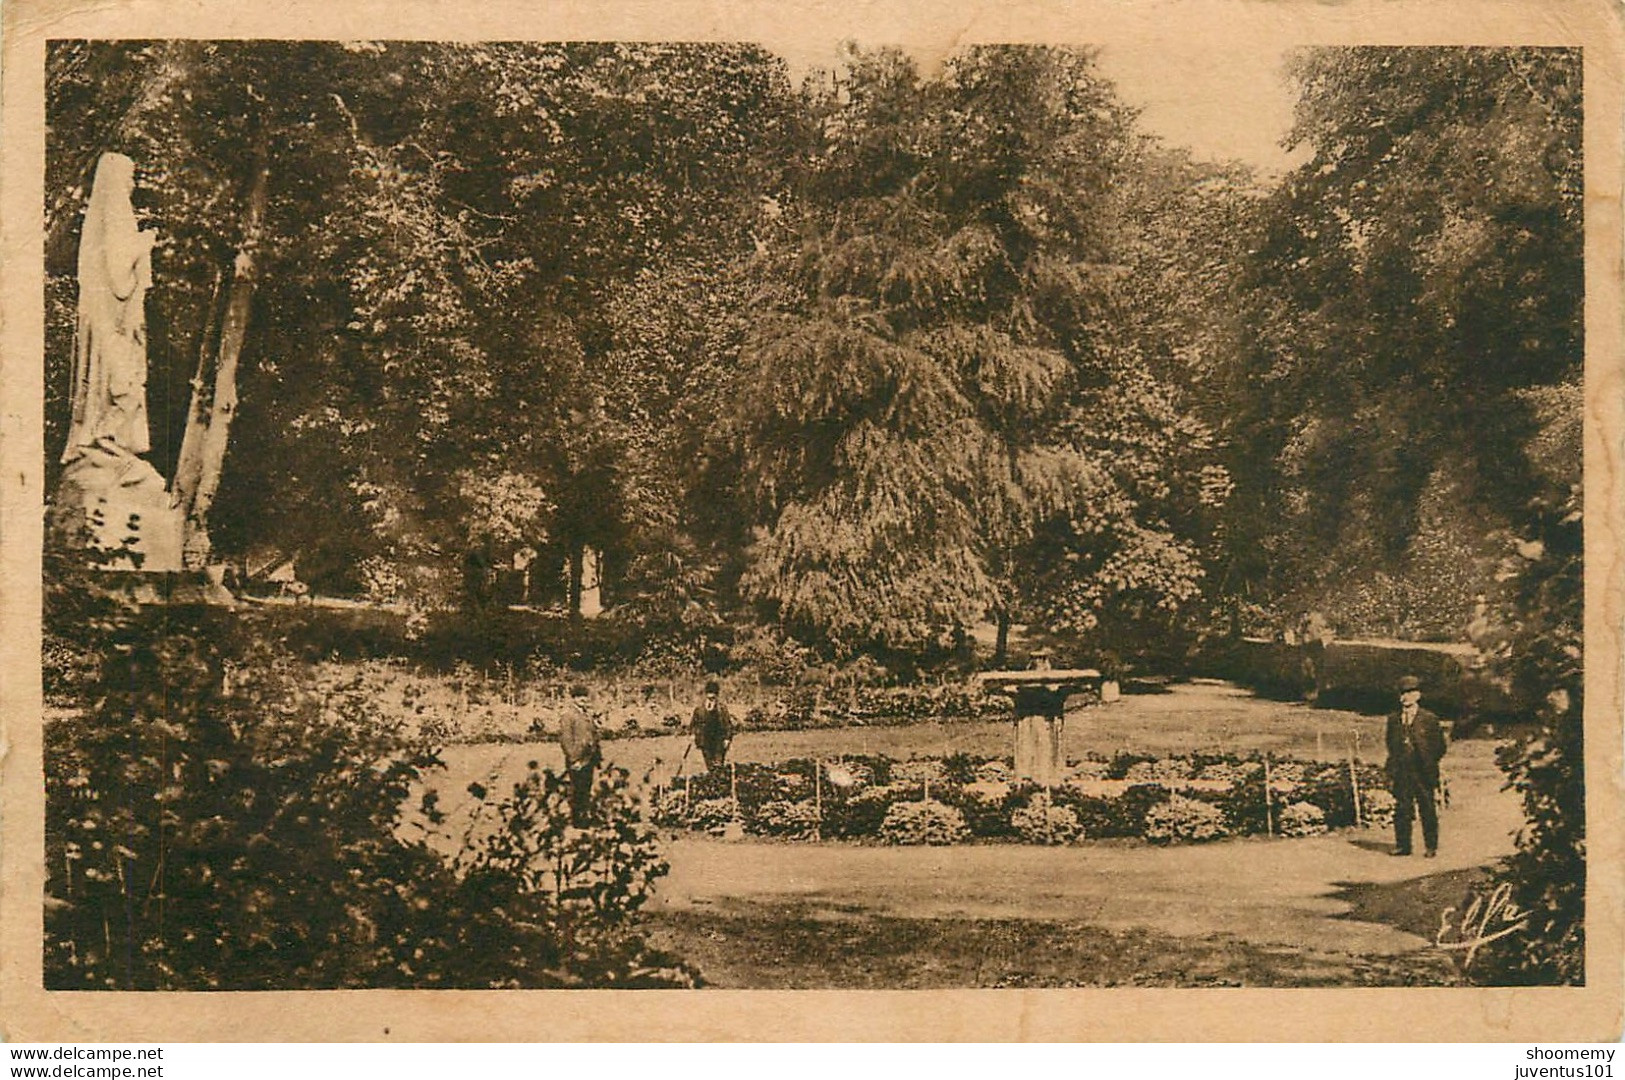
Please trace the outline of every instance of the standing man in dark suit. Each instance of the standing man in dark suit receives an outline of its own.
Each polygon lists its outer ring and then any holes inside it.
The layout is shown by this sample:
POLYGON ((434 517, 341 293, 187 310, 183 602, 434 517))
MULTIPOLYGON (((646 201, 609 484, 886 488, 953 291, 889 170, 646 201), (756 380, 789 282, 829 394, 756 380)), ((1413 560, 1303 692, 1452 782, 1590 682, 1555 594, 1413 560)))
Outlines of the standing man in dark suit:
POLYGON ((701 752, 708 772, 716 772, 724 766, 734 732, 732 718, 727 708, 720 703, 720 683, 713 679, 706 682, 704 689, 704 704, 695 708, 691 721, 691 729, 694 743, 701 752))
POLYGON ((1436 857, 1438 843, 1438 825, 1436 793, 1440 783, 1439 763, 1446 750, 1446 739, 1438 717, 1420 706, 1421 688, 1420 679, 1409 675, 1400 679, 1398 685, 1400 709, 1388 716, 1386 729, 1387 757, 1386 769, 1395 803, 1394 819, 1396 844, 1393 855, 1404 856, 1412 854, 1412 825, 1414 817, 1420 816, 1426 857, 1436 857))

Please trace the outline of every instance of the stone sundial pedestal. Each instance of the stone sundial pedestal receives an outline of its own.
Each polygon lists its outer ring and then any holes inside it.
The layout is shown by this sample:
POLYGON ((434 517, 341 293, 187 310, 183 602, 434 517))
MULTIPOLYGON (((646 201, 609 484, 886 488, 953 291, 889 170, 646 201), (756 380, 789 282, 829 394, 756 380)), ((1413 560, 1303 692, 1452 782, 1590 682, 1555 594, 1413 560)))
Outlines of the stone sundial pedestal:
POLYGON ((1060 738, 1066 702, 1070 695, 1088 692, 1101 693, 1105 682, 1101 673, 1094 669, 1062 669, 1037 668, 1029 670, 979 672, 974 679, 989 690, 1014 698, 1016 718, 1014 757, 1016 777, 1051 787, 1059 783, 1063 761, 1060 748, 1060 738))

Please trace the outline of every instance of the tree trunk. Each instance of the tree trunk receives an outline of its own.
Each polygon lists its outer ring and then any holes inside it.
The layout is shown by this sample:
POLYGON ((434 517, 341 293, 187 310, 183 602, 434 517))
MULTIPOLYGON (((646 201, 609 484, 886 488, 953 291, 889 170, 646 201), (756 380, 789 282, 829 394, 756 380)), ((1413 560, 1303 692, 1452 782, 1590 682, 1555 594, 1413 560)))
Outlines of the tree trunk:
POLYGON ((584 561, 584 545, 577 542, 571 544, 568 565, 568 609, 570 619, 575 620, 581 618, 581 609, 584 561))
POLYGON ((1009 612, 1002 608, 996 612, 997 628, 993 665, 996 670, 1003 670, 1006 661, 1008 642, 1011 620, 1009 612))
POLYGON ((195 436, 191 424, 202 412, 195 407, 183 440, 183 456, 177 468, 177 503, 186 513, 183 561, 190 570, 202 567, 207 562, 211 545, 208 530, 208 515, 219 486, 232 423, 237 405, 237 374, 259 271, 258 258, 268 200, 269 156, 268 139, 262 134, 258 141, 244 219, 243 237, 234 265, 232 282, 220 333, 213 392, 205 421, 195 436))
POLYGON ((191 386, 190 408, 171 488, 173 505, 188 509, 196 492, 201 472, 202 435, 209 422, 209 373, 212 367, 212 354, 218 349, 218 329, 224 315, 222 307, 224 276, 217 270, 206 322, 199 344, 197 368, 191 386))

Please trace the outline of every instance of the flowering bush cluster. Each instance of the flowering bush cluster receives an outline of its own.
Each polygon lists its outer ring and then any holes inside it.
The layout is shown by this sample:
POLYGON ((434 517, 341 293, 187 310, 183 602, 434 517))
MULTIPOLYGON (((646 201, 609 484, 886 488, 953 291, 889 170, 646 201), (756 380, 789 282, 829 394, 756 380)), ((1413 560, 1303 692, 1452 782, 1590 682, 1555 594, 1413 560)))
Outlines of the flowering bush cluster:
MULTIPOLYGON (((1300 836, 1355 824, 1354 795, 1347 764, 1287 761, 1271 763, 1269 813, 1265 806, 1264 761, 1212 755, 1153 759, 1140 755, 1075 762, 1053 789, 1014 779, 1009 760, 958 755, 897 761, 878 756, 843 758, 824 762, 796 759, 772 765, 739 763, 726 772, 689 777, 655 797, 655 820, 668 826, 717 834, 737 820, 748 833, 792 839, 872 839, 895 843, 941 843, 980 838, 1042 844, 1068 844, 1087 839, 1142 838, 1161 843, 1202 842, 1235 835, 1261 834, 1273 826, 1278 835, 1300 836)), ((1363 822, 1381 824, 1393 810, 1378 767, 1367 765, 1358 768, 1363 822)))
POLYGON ((1374 826, 1386 828, 1392 824, 1396 806, 1396 802, 1392 794, 1384 789, 1363 789, 1361 793, 1363 819, 1374 826))
POLYGON ((1221 838, 1229 833, 1223 809, 1215 805, 1175 793, 1166 800, 1150 808, 1147 813, 1145 835, 1148 840, 1159 843, 1184 842, 1199 842, 1221 838))
POLYGON ((890 843, 902 845, 947 845, 959 842, 968 837, 968 831, 963 814, 958 809, 934 799, 915 802, 896 802, 888 808, 880 827, 880 838, 890 843))
POLYGON ((893 783, 944 784, 948 778, 946 768, 941 761, 930 759, 914 759, 894 763, 891 770, 891 779, 893 783))
POLYGON ((1083 826, 1075 811, 1068 806, 1056 805, 1048 792, 1035 793, 1027 804, 1010 814, 1011 828, 1024 842, 1038 844, 1067 844, 1084 838, 1083 826))
POLYGON ((1281 810, 1277 824, 1277 831, 1284 836, 1303 836, 1327 832, 1326 815, 1324 809, 1312 803, 1299 801, 1288 804, 1281 810))
POLYGON ((763 804, 758 810, 753 820, 754 831, 766 835, 778 836, 795 840, 815 839, 819 836, 820 825, 818 810, 814 803, 785 800, 774 800, 763 804))
POLYGON ((1167 781, 1178 781, 1190 778, 1188 763, 1185 759, 1175 758, 1141 761, 1132 764, 1124 774, 1123 778, 1130 781, 1145 783, 1159 783, 1167 781))

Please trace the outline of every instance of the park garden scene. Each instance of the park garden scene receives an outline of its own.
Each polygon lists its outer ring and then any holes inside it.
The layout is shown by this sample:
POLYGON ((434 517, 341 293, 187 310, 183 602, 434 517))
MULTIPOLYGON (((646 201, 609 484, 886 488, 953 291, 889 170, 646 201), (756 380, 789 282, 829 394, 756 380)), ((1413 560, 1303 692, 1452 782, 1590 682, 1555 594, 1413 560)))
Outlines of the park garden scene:
POLYGON ((1281 56, 1290 109, 1279 168, 1197 154, 1151 129, 1099 49, 975 45, 936 63, 857 43, 816 67, 750 44, 53 41, 47 53, 44 973, 49 989, 1318 987, 1584 984, 1585 847, 1582 634, 1583 186, 1577 49, 1312 48, 1281 56), (1417 699, 1441 733, 1420 793, 1407 771, 1417 699))

